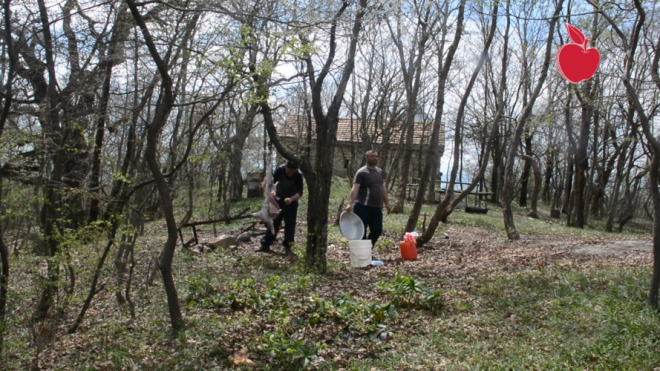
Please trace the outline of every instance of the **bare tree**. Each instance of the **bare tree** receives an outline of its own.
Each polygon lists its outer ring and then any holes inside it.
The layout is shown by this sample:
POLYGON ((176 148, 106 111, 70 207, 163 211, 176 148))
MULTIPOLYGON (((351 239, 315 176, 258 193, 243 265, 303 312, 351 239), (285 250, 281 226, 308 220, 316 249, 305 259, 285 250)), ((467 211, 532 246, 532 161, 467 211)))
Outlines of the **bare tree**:
MULTIPOLYGON (((610 196, 609 208, 608 216, 606 220, 605 229, 608 232, 612 232, 614 220, 619 200, 621 185, 624 179, 622 175, 627 161, 627 156, 633 157, 631 152, 628 151, 628 147, 634 142, 633 140, 636 135, 635 122, 634 118, 635 114, 634 108, 631 102, 627 110, 626 119, 628 133, 620 145, 616 145, 616 134, 612 132, 613 144, 617 146, 614 155, 610 160, 612 163, 616 161, 616 175, 610 196), (631 140, 625 140, 629 138, 631 140)), ((604 173, 603 177, 609 177, 609 173, 604 173)), ((608 167, 613 167, 613 164, 608 167)), ((613 168, 608 171, 611 172, 613 168)), ((605 182, 607 178, 604 179, 605 182)))
MULTIPOLYGON (((433 125, 430 143, 427 150, 426 159, 423 172, 414 204, 406 225, 405 231, 409 232, 414 231, 418 220, 422 205, 424 194, 429 181, 435 189, 435 175, 430 180, 431 175, 436 173, 440 157, 442 156, 439 138, 443 117, 447 79, 463 32, 464 11, 466 2, 462 0, 458 8, 458 14, 456 20, 456 28, 453 40, 448 49, 445 59, 443 61, 443 56, 444 38, 447 32, 447 26, 449 19, 448 4, 446 1, 444 11, 446 15, 443 21, 442 30, 443 40, 441 41, 437 56, 438 60, 438 87, 436 103, 436 113, 433 125)), ((432 189, 434 198, 434 189, 432 189)))
POLYGON ((177 333, 182 333, 185 329, 178 300, 178 296, 172 272, 172 263, 177 240, 177 224, 175 220, 170 186, 166 180, 166 176, 170 176, 185 163, 190 152, 196 131, 215 110, 224 99, 226 92, 231 89, 232 83, 228 84, 216 102, 205 109, 196 122, 191 122, 187 134, 188 138, 186 150, 179 162, 175 162, 170 173, 166 174, 162 173, 159 159, 157 158, 158 140, 175 102, 172 79, 170 75, 172 64, 170 59, 172 55, 179 55, 185 48, 195 28, 200 16, 200 12, 192 12, 192 16, 186 19, 186 11, 178 18, 184 32, 179 41, 174 37, 169 45, 164 57, 161 56, 144 19, 135 2, 131 0, 126 0, 135 22, 140 29, 148 50, 160 76, 160 93, 153 118, 147 127, 147 145, 145 149, 145 156, 160 197, 160 201, 167 227, 167 239, 158 258, 157 264, 163 280, 168 303, 172 328, 177 333), (175 42, 178 42, 178 48, 174 50, 175 42))
MULTIPOLYGON (((458 110, 454 127, 454 159, 449 182, 446 189, 444 197, 436 209, 430 221, 427 229, 423 235, 417 237, 417 243, 421 245, 429 241, 435 232, 440 221, 444 222, 451 213, 460 200, 460 196, 465 197, 471 190, 464 191, 456 200, 453 196, 453 189, 456 181, 460 158, 460 152, 462 145, 462 130, 466 104, 474 86, 476 80, 487 58, 496 30, 499 1, 496 0, 492 6, 490 24, 489 28, 486 34, 484 45, 479 59, 463 94, 458 110)), ((483 157, 486 164, 488 156, 483 157)), ((477 184, 473 181, 472 188, 477 184)), ((506 68, 505 62, 502 69, 506 68)))
POLYGON ((400 168, 400 173, 396 197, 392 212, 397 213, 403 212, 403 205, 406 193, 411 164, 413 139, 415 132, 415 117, 418 112, 418 96, 421 88, 424 56, 427 50, 427 44, 433 35, 435 26, 439 18, 428 4, 414 2, 411 7, 414 14, 414 22, 415 30, 413 36, 412 48, 407 57, 402 34, 402 14, 398 13, 398 19, 395 32, 389 20, 387 22, 393 41, 398 51, 400 67, 404 81, 407 106, 407 113, 404 128, 406 135, 404 151, 400 168))
POLYGON ((153 60, 156 65, 161 78, 161 93, 153 120, 148 126, 147 145, 145 156, 156 183, 161 200, 167 226, 167 239, 159 257, 158 266, 162 276, 167 298, 172 328, 176 332, 183 332, 185 328, 179 305, 177 292, 171 270, 174 251, 177 239, 177 228, 173 212, 171 195, 169 187, 160 169, 160 165, 156 156, 157 150, 157 140, 160 132, 165 123, 174 104, 174 99, 172 89, 172 80, 169 74, 167 61, 161 57, 145 22, 134 1, 126 0, 132 15, 142 34, 153 60))
MULTIPOLYGON (((100 100, 96 125, 96 131, 92 163, 90 183, 89 188, 98 194, 98 189, 100 186, 100 180, 102 152, 108 116, 108 107, 110 100, 110 92, 113 67, 122 62, 122 45, 129 33, 132 26, 126 6, 123 2, 117 12, 117 16, 113 26, 112 36, 109 42, 108 48, 105 59, 99 69, 103 71, 103 77, 102 94, 100 100)), ((99 197, 92 197, 89 210, 89 220, 94 221, 98 219, 100 211, 100 202, 99 197)))
POLYGON ((509 144, 508 152, 506 162, 503 194, 502 192, 504 222, 507 235, 510 240, 518 240, 520 237, 515 227, 511 206, 514 190, 514 175, 513 171, 514 163, 518 148, 518 144, 520 140, 525 125, 532 112, 533 107, 547 76, 547 72, 549 67, 553 36, 555 26, 558 20, 558 16, 562 8, 563 0, 559 0, 556 5, 554 13, 550 22, 550 26, 547 39, 544 60, 539 78, 527 105, 524 106, 522 113, 516 124, 514 132, 509 144))
MULTIPOLYGON (((625 139, 618 143, 615 124, 610 118, 614 109, 609 109, 603 116, 604 125, 601 131, 602 139, 602 152, 599 156, 594 149, 594 164, 597 173, 596 178, 592 183, 592 197, 590 207, 590 212, 591 216, 602 214, 603 205, 607 187, 612 174, 615 169, 615 165, 621 153, 626 153, 631 141, 625 139), (610 142, 614 150, 610 154, 609 150, 610 146, 606 144, 610 142)), ((629 101, 627 109, 620 108, 620 111, 627 112, 625 121, 631 129, 634 123, 634 108, 629 101)), ((634 129, 631 134, 635 132, 634 129)))
MULTIPOLYGON (((660 179, 660 143, 652 132, 650 120, 650 115, 655 112, 646 110, 640 99, 640 91, 634 87, 632 73, 634 66, 637 61, 636 52, 640 45, 642 30, 645 25, 646 15, 643 5, 639 0, 634 1, 635 9, 637 13, 634 26, 628 37, 619 27, 616 21, 593 1, 587 0, 606 19, 619 37, 625 52, 624 73, 621 79, 629 98, 632 102, 639 119, 643 134, 649 144, 651 155, 649 166, 650 183, 649 187, 653 202, 653 253, 654 257, 653 272, 649 290, 649 304, 657 310, 659 307, 658 298, 660 286, 660 190, 658 186, 660 179)), ((653 48, 653 60, 650 70, 653 82, 660 89, 660 77, 658 70, 660 55, 658 51, 660 47, 660 36, 653 48)), ((650 35, 646 35, 647 40, 650 35)))
MULTIPOLYGON (((0 115, 0 139, 2 137, 7 119, 11 110, 13 95, 13 83, 16 72, 17 63, 13 48, 11 17, 10 0, 5 0, 3 4, 4 18, 4 42, 9 61, 9 66, 4 86, 0 86, 3 106, 0 115)), ((0 350, 3 349, 4 340, 4 335, 6 324, 6 311, 8 294, 9 272, 9 251, 4 239, 4 233, 2 224, 0 224, 0 260, 2 264, 2 272, 0 278, 0 350)), ((2 205, 3 189, 3 173, 0 171, 0 208, 2 205)))
MULTIPOLYGON (((585 220, 585 192, 587 188, 587 172, 589 168, 589 161, 588 147, 591 134, 590 129, 595 110, 596 95, 598 91, 598 75, 596 78, 585 81, 580 87, 582 89, 575 89, 575 94, 580 102, 581 112, 580 132, 575 153, 575 161, 576 169, 571 198, 573 203, 573 208, 569 222, 569 225, 579 228, 584 228, 585 220)), ((593 20, 593 37, 592 42, 596 42, 598 35, 598 30, 596 27, 598 23, 598 18, 596 13, 593 20)))
POLYGON ((45 145, 47 153, 51 155, 52 169, 45 190, 45 199, 40 216, 40 222, 44 237, 43 253, 48 257, 48 277, 34 315, 34 320, 41 320, 45 318, 57 290, 57 282, 59 278, 59 263, 51 261, 60 251, 60 242, 58 236, 66 226, 76 228, 83 222, 81 200, 74 191, 82 188, 87 172, 87 154, 88 150, 84 137, 78 128, 79 122, 86 122, 79 115, 81 110, 85 109, 93 98, 89 91, 78 91, 81 99, 73 100, 73 92, 85 84, 86 71, 79 67, 78 51, 69 35, 69 55, 71 59, 71 73, 67 87, 59 91, 55 62, 53 40, 48 10, 43 0, 38 0, 39 18, 42 29, 45 64, 38 60, 35 53, 35 45, 28 45, 18 42, 22 47, 19 52, 27 66, 18 66, 18 74, 30 81, 35 92, 34 96, 37 103, 43 104, 46 110, 40 119, 46 141, 45 145), (45 71, 48 76, 47 81, 43 75, 45 71))

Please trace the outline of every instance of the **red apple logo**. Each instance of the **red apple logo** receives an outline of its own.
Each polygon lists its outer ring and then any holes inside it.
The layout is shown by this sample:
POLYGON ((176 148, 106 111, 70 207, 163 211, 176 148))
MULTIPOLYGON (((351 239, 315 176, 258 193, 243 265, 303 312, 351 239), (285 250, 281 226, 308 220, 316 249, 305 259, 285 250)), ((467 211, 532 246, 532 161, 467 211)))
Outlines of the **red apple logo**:
POLYGON ((600 55, 597 49, 587 47, 588 41, 578 29, 566 23, 569 37, 573 43, 564 45, 560 48, 556 58, 558 67, 563 76, 570 82, 576 84, 584 80, 590 79, 597 69, 600 59, 600 55))

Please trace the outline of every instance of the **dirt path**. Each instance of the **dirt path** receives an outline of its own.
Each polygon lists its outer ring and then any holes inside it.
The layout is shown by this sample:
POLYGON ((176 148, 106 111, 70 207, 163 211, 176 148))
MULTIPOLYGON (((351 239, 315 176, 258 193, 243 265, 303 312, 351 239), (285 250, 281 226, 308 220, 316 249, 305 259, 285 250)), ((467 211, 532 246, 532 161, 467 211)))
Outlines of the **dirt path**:
POLYGON ((619 241, 613 241, 603 244, 579 246, 573 249, 572 253, 579 255, 607 255, 624 256, 637 253, 652 253, 652 241, 648 240, 621 240, 619 241))

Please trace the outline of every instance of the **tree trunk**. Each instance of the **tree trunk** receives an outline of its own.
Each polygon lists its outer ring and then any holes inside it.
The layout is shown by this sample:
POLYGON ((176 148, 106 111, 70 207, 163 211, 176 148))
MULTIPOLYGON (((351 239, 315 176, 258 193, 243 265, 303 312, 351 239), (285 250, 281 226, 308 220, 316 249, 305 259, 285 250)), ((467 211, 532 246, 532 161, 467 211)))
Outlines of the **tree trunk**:
POLYGON ((589 213, 591 217, 598 218, 599 216, 599 212, 600 208, 599 206, 602 200, 602 195, 604 194, 605 190, 602 184, 603 178, 601 174, 603 172, 599 172, 599 174, 597 177, 591 188, 592 190, 592 194, 591 201, 589 205, 589 213))
MULTIPOLYGON (((651 160, 650 169, 650 186, 653 202, 653 254, 654 258, 653 265, 653 272, 649 292, 649 302, 656 310, 659 308, 658 303, 658 294, 660 287, 660 191, 658 188, 658 184, 660 181, 659 167, 660 169, 660 146, 653 146, 654 153, 651 160)), ((649 129, 647 133, 651 133, 649 129)))
POLYGON ((499 127, 497 129, 493 141, 492 146, 493 144, 492 160, 493 162, 491 176, 491 182, 492 194, 490 202, 496 204, 500 204, 500 192, 499 194, 500 187, 500 183, 502 171, 501 167, 502 165, 502 150, 499 127))
MULTIPOLYGON (((9 271, 9 251, 7 246, 4 241, 4 233, 2 224, 0 222, 0 258, 2 265, 2 275, 0 278, 0 350, 3 350, 4 339, 4 335, 6 327, 6 313, 8 293, 9 271)), ((2 193, 2 177, 0 174, 0 196, 2 193)), ((2 201, 0 198, 0 206, 2 206, 2 201)))
MULTIPOLYGON (((2 112, 0 114, 0 138, 2 138, 6 122, 10 112, 13 98, 13 80, 17 64, 16 56, 13 49, 12 33, 10 0, 3 1, 4 18, 3 16, 4 26, 5 47, 9 58, 9 68, 7 74, 7 80, 4 86, 0 87, 4 93, 4 99, 2 112)), ((6 324, 6 313, 8 294, 9 270, 9 253, 8 248, 4 241, 4 232, 2 223, 0 223, 0 260, 2 264, 2 274, 0 278, 0 353, 4 348, 4 336, 6 324)), ((0 171, 0 209, 4 209, 3 205, 3 175, 0 171)))
POLYGON ((577 145, 574 139, 571 120, 571 99, 572 93, 569 85, 567 89, 567 97, 566 104, 564 108, 564 122, 566 129, 566 133, 568 140, 568 147, 566 155, 567 161, 565 172, 564 186, 563 189, 564 196, 562 210, 567 216, 567 223, 570 223, 572 208, 572 191, 575 154, 577 145))
POLYGON ((613 229, 614 218, 616 213, 619 195, 620 189, 621 180, 616 178, 609 204, 608 213, 607 219, 605 225, 605 231, 612 233, 613 229))
MULTIPOLYGON (((102 87, 102 93, 99 106, 94 149, 92 159, 92 166, 90 178, 90 188, 93 193, 100 196, 100 173, 106 121, 107 121, 108 106, 110 98, 110 89, 113 66, 120 62, 118 51, 118 45, 123 42, 128 35, 132 26, 128 21, 128 16, 125 3, 122 3, 119 8, 113 29, 113 33, 104 63, 105 64, 104 79, 102 87)), ((89 211, 89 221, 94 221, 98 220, 100 211, 99 200, 99 196, 92 196, 89 211)))
POLYGON ((559 209, 560 202, 563 196, 563 192, 564 188, 563 186, 564 180, 562 176, 562 171, 560 168, 560 162, 557 154, 554 158, 555 167, 553 172, 558 176, 553 177, 552 185, 554 193, 552 196, 552 201, 551 205, 553 209, 559 209))
MULTIPOLYGON (((64 133, 57 128, 60 122, 58 107, 58 93, 56 89, 57 82, 52 47, 52 38, 48 16, 47 9, 43 0, 38 1, 47 65, 48 75, 46 113, 44 119, 46 136, 52 138, 47 144, 50 148, 49 152, 54 153, 53 160, 53 169, 45 193, 46 199, 43 204, 40 219, 41 226, 43 230, 44 242, 44 254, 49 257, 55 257, 59 249, 59 244, 57 240, 58 228, 56 224, 60 216, 58 210, 61 210, 62 206, 60 191, 62 187, 62 182, 64 163, 64 133)), ((52 303, 52 299, 57 289, 57 283, 59 272, 57 264, 53 264, 48 259, 48 277, 33 317, 37 321, 45 319, 52 303)))
MULTIPOLYGON (((554 165, 554 157, 555 151, 553 147, 546 155, 545 162, 545 171, 543 183, 542 194, 542 198, 543 202, 547 205, 551 205, 551 181, 553 177, 554 165)), ((553 143, 553 131, 550 131, 548 143, 553 143)))
POLYGON ((642 177, 646 175, 645 171, 635 177, 631 183, 630 178, 631 172, 634 167, 635 151, 637 145, 637 141, 635 141, 631 150, 631 155, 627 164, 624 178, 625 180, 624 194, 623 205, 619 216, 618 225, 618 232, 621 233, 624 225, 634 217, 634 200, 636 197, 638 187, 642 177))
MULTIPOLYGON (((425 194, 424 198, 426 203, 431 204, 435 203, 436 196, 435 198, 436 185, 441 188, 441 173, 439 170, 440 162, 440 158, 444 155, 445 150, 444 137, 443 140, 438 142, 437 156, 434 158, 429 158, 430 164, 430 170, 431 174, 425 194)), ((445 129, 444 123, 441 123, 439 130, 444 133, 445 129)))
MULTIPOLYGON (((526 161, 523 167, 523 171, 521 177, 521 187, 519 201, 519 207, 526 207, 527 203, 528 185, 531 172, 531 166, 532 166, 530 161, 526 161)), ((525 152, 527 156, 532 156, 532 137, 530 133, 529 128, 526 128, 524 137, 525 141, 525 152)))
MULTIPOLYGON (((624 136, 621 144, 617 144, 616 133, 614 129, 610 130, 608 135, 604 135, 604 143, 610 138, 612 144, 615 148, 614 153, 610 156, 599 175, 598 182, 598 194, 594 196, 594 200, 592 200, 592 214, 599 211, 602 216, 603 212, 601 210, 604 204, 604 197, 605 191, 615 164, 617 164, 617 175, 622 172, 618 165, 617 160, 624 161, 625 156, 632 141, 625 138, 633 138, 637 130, 634 118, 635 113, 635 109, 632 102, 628 102, 628 108, 626 118, 627 124, 628 136, 624 136)), ((615 199, 618 198, 618 188, 621 184, 617 184, 614 188, 617 193, 615 199)), ((603 153, 603 160, 605 163, 605 153, 603 153)), ((611 225, 609 230, 611 233, 611 225)), ((613 222, 609 221, 610 225, 613 222)), ((604 132, 609 131, 605 129, 604 132)), ((610 204, 612 204, 610 199, 610 204)))
POLYGON ((403 155, 401 159, 401 163, 397 189, 394 206, 392 208, 392 213, 403 213, 403 209, 407 188, 411 164, 412 150, 413 134, 415 129, 414 126, 414 115, 412 120, 409 119, 406 121, 412 121, 412 125, 410 122, 406 122, 406 139, 403 151, 403 155))
POLYGON ((156 64, 162 80, 161 84, 162 89, 153 120, 148 126, 147 145, 145 152, 145 157, 154 178, 161 200, 162 209, 166 220, 167 230, 167 239, 158 260, 158 267, 161 273, 166 293, 172 329, 177 333, 182 333, 185 328, 178 300, 178 296, 171 269, 177 238, 177 229, 173 211, 173 206, 169 186, 160 169, 160 163, 157 158, 158 139, 161 130, 165 123, 174 104, 174 100, 172 92, 172 82, 166 63, 161 58, 146 25, 133 0, 126 0, 134 19, 140 28, 153 60, 156 64))
POLYGON ((567 154, 567 162, 565 172, 565 176, 563 190, 564 195, 562 211, 566 214, 569 221, 571 217, 572 207, 572 190, 574 170, 574 158, 573 151, 569 150, 567 154))
MULTIPOLYGON (((308 238, 306 248, 306 266, 308 270, 320 273, 325 273, 327 265, 326 256, 327 252, 328 212, 324 214, 309 212, 307 220, 307 228, 308 238)), ((308 204, 308 210, 329 210, 329 202, 331 186, 331 181, 327 181, 324 177, 319 176, 316 182, 307 181, 309 189, 308 204)))
POLYGON ((229 175, 231 180, 229 201, 233 202, 242 199, 243 189, 244 183, 241 171, 242 167, 243 149, 245 142, 253 127, 254 119, 258 111, 258 104, 252 104, 243 120, 238 123, 236 129, 236 135, 232 138, 233 142, 231 147, 231 151, 229 161, 229 175))
POLYGON ((541 171, 535 160, 531 156, 525 155, 520 156, 527 161, 533 169, 534 181, 534 187, 532 193, 531 204, 531 208, 527 215, 529 217, 537 219, 539 218, 537 209, 539 196, 541 185, 541 171))
POLYGON ((575 155, 576 170, 573 188, 573 210, 571 213, 570 226, 578 228, 584 228, 585 222, 585 194, 587 179, 587 172, 589 168, 588 155, 588 149, 591 121, 593 114, 593 109, 592 102, 594 98, 591 81, 585 81, 583 87, 587 95, 583 98, 576 92, 577 96, 580 98, 581 106, 581 126, 577 149, 575 155))

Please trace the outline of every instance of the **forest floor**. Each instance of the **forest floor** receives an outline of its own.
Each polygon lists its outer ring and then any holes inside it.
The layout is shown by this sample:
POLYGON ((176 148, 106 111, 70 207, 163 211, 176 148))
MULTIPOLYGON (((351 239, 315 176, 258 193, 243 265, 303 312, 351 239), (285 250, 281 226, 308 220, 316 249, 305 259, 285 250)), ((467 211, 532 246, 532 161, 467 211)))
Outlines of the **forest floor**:
MULTIPOLYGON (((583 266, 609 264, 619 266, 650 267, 652 262, 652 237, 610 234, 581 236, 556 234, 550 235, 522 235, 519 241, 509 241, 500 233, 477 227, 461 225, 448 225, 437 238, 418 249, 418 259, 414 261, 403 260, 397 243, 401 233, 384 233, 379 244, 374 250, 373 257, 384 262, 383 266, 351 269, 348 242, 342 239, 335 243, 329 243, 327 257, 331 264, 344 265, 359 276, 367 275, 371 271, 386 272, 393 271, 424 277, 448 277, 479 273, 495 270, 509 270, 540 267, 556 264, 565 265, 579 264, 583 266), (385 248, 385 241, 389 242, 385 248)), ((259 246, 259 236, 255 236, 250 242, 242 243, 236 248, 228 251, 232 255, 246 257, 254 255, 259 246)), ((274 255, 264 255, 279 263, 290 263, 279 243, 281 238, 272 247, 274 255)), ((211 242, 218 239, 210 233, 200 234, 200 243, 211 242)), ((302 240, 305 230, 297 229, 297 241, 302 240)))
MULTIPOLYGON (((398 247, 405 215, 386 216, 385 232, 373 253, 384 265, 350 268, 348 247, 336 226, 329 226, 328 273, 321 275, 304 271, 305 218, 298 216, 296 257, 283 256, 279 243, 274 244, 275 254, 256 253, 259 237, 233 248, 206 249, 202 252, 177 248, 174 271, 186 327, 185 337, 172 338, 166 300, 159 275, 152 286, 148 284, 154 257, 165 242, 162 222, 149 223, 138 245, 131 297, 135 305, 135 316, 116 300, 112 267, 105 269, 103 284, 77 333, 66 333, 89 288, 89 265, 97 260, 101 248, 71 253, 80 275, 73 298, 61 305, 65 316, 47 325, 30 323, 29 317, 38 297, 36 288, 30 285, 35 259, 26 253, 17 258, 12 271, 10 313, 2 356, 7 369, 80 370, 215 370, 445 370, 488 369, 652 369, 659 366, 660 318, 646 301, 652 263, 650 225, 643 220, 623 234, 604 233, 591 227, 579 231, 543 216, 539 221, 524 217, 521 209, 515 218, 523 237, 518 241, 508 241, 501 227, 501 212, 495 209, 487 215, 470 215, 457 210, 429 243, 419 248, 417 261, 402 261, 398 247)), ((248 224, 234 222, 217 233, 234 236, 248 224)), ((198 232, 202 242, 217 238, 211 227, 198 232)))
MULTIPOLYGON (((264 357, 257 346, 249 347, 249 334, 277 328, 277 321, 239 330, 240 336, 224 353, 239 364, 246 359, 256 362, 257 368, 270 367, 274 369, 300 368, 350 370, 410 369, 529 368, 635 368, 644 364, 638 360, 631 363, 610 363, 615 359, 625 359, 618 352, 630 352, 616 336, 598 334, 589 324, 600 326, 605 319, 593 314, 583 317, 585 308, 598 308, 603 298, 614 299, 608 291, 620 285, 619 280, 636 284, 636 296, 627 291, 620 294, 637 299, 636 308, 644 308, 643 292, 646 288, 652 260, 650 235, 580 234, 523 235, 520 241, 508 241, 502 232, 481 227, 449 223, 432 242, 419 248, 417 261, 403 261, 398 248, 399 233, 386 232, 373 254, 385 265, 351 269, 347 242, 340 240, 328 246, 330 273, 288 299, 301 301, 297 315, 306 324, 288 329, 288 336, 297 334, 311 344, 321 344, 307 366, 301 367, 306 351, 312 354, 314 348, 299 348, 286 342, 281 350, 294 356, 285 359, 272 355, 264 357), (406 306, 400 305, 395 316, 379 315, 378 309, 348 319, 336 314, 342 310, 336 299, 346 295, 366 308, 376 306, 386 307, 398 295, 407 300, 405 288, 397 287, 397 277, 408 277, 442 292, 442 311, 434 314, 422 299, 410 299, 406 306), (577 347, 560 350, 547 360, 528 359, 515 343, 526 342, 530 352, 576 343, 577 347), (563 301, 584 300, 581 305, 548 321, 543 319, 556 310, 546 306, 564 307, 563 301), (524 294, 514 289, 522 278, 522 287, 530 297, 509 306, 495 301, 524 294), (600 342, 614 342, 619 349, 599 353, 600 342), (495 282, 513 280, 511 289, 503 283, 495 289, 488 287, 491 279, 495 282), (550 334, 545 341, 533 341, 542 331, 545 326, 550 334), (556 292, 573 288, 578 282, 581 287, 569 294, 560 295, 556 292), (325 300, 330 309, 323 309, 315 300, 325 300), (381 287, 388 284, 394 285, 389 292, 381 287), (574 335, 574 326, 585 326, 574 335), (514 338, 499 344, 501 338, 514 338), (553 288, 535 286, 544 283, 553 288), (366 327, 353 321, 365 321, 366 327), (554 328, 545 322, 555 322, 554 328)), ((303 254, 295 261, 284 256, 279 244, 273 245, 277 254, 265 255, 255 253, 259 239, 224 252, 240 261, 251 262, 271 272, 266 276, 291 274, 291 266, 302 264, 303 254)), ((642 311, 654 321, 647 334, 633 341, 647 341, 650 346, 660 339, 660 329, 656 315, 646 309, 642 311)), ((660 358, 648 349, 636 348, 646 365, 658 365, 660 358)), ((614 311, 605 317, 618 321, 615 308, 605 308, 598 311, 614 311)), ((330 235, 337 237, 337 227, 331 227, 330 235)), ((298 239, 302 240, 304 228, 300 228, 298 239)))

